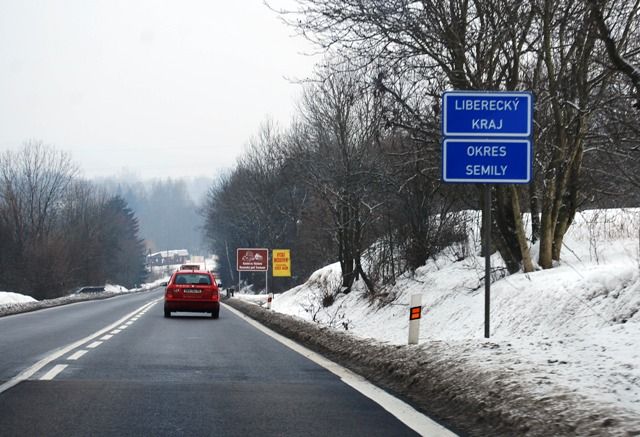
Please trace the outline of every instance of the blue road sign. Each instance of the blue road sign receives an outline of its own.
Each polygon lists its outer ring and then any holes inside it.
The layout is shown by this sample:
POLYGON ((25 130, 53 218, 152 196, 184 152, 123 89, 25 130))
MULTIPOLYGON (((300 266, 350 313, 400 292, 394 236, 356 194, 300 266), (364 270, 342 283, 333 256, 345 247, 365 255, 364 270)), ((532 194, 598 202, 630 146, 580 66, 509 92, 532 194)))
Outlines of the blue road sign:
POLYGON ((452 91, 443 93, 442 104, 442 132, 445 137, 453 136, 464 137, 530 137, 532 133, 533 98, 531 92, 491 92, 469 91, 452 91))
POLYGON ((443 181, 457 183, 498 183, 521 184, 529 183, 531 179, 532 157, 531 139, 505 139, 453 138, 443 140, 442 169, 443 181))

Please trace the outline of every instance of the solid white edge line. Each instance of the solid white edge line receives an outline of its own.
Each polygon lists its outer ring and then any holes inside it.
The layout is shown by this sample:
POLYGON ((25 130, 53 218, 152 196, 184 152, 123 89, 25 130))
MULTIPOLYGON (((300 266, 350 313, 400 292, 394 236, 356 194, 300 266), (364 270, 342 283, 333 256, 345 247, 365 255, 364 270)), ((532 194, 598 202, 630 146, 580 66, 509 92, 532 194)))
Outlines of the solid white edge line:
POLYGON ((51 369, 51 370, 41 377, 40 380, 41 380, 45 381, 54 379, 54 378, 68 366, 67 364, 60 364, 55 366, 51 369))
POLYGON ((137 309, 126 315, 114 323, 86 337, 61 348, 45 357, 6 382, 0 386, 0 394, 32 376, 46 365, 82 345, 88 342, 121 324, 142 309, 153 305, 164 298, 159 298, 150 302, 149 302, 137 309))
POLYGON ((328 370, 340 378, 343 382, 378 404, 410 428, 423 436, 438 437, 458 436, 457 435, 403 401, 396 398, 368 381, 363 377, 310 350, 288 338, 281 335, 228 305, 222 304, 225 308, 240 317, 259 330, 275 339, 296 352, 328 370))
POLYGON ((73 354, 66 359, 68 360, 77 360, 87 353, 89 351, 85 350, 80 350, 78 351, 77 351, 73 354))

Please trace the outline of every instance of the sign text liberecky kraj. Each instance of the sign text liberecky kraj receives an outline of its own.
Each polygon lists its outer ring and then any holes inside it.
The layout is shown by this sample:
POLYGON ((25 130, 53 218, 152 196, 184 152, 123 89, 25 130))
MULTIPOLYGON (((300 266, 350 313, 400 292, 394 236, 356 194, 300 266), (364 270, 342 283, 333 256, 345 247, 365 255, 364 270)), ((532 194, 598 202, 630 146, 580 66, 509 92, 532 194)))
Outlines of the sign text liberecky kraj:
POLYGON ((529 92, 514 92, 451 91, 443 93, 442 100, 443 111, 442 116, 442 181, 452 183, 500 183, 523 184, 530 183, 532 176, 532 143, 533 113, 533 95, 529 92))
POLYGON ((475 137, 530 137, 532 133, 532 94, 527 92, 497 92, 452 91, 443 93, 443 136, 448 137, 452 136, 475 137))

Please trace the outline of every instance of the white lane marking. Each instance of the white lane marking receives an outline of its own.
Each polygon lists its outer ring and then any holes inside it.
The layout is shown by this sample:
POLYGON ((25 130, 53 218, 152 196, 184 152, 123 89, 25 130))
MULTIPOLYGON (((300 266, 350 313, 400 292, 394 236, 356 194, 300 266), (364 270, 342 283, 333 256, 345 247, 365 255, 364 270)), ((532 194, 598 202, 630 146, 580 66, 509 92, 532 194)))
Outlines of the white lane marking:
POLYGON ((104 342, 100 341, 96 341, 86 346, 88 349, 92 349, 96 348, 102 344, 104 342))
POLYGON ((121 332, 123 330, 117 329, 112 331, 111 330, 110 334, 115 335, 121 332))
POLYGON ((275 332, 230 306, 223 304, 224 308, 237 315, 259 330, 270 336, 296 352, 307 358, 338 376, 342 381, 378 404, 410 428, 422 435, 433 437, 442 437, 457 436, 455 434, 401 400, 396 398, 385 391, 374 385, 361 376, 275 332))
POLYGON ((82 357, 82 356, 88 352, 87 350, 79 350, 67 358, 67 360, 77 360, 82 357))
POLYGON ((106 335, 100 338, 101 341, 106 341, 112 338, 114 336, 111 334, 107 334, 109 335, 106 335))
POLYGON ((117 328, 120 330, 123 330, 127 328, 129 326, 125 325, 123 325, 117 328))
POLYGON ((117 326, 123 323, 142 309, 152 306, 163 299, 162 297, 148 303, 126 315, 112 324, 86 337, 61 348, 45 357, 6 382, 0 386, 0 394, 19 383, 26 380, 32 376, 46 365, 86 343, 100 336, 113 329, 117 326))
POLYGON ((65 365, 58 365, 54 366, 51 370, 41 377, 40 380, 51 380, 53 379, 69 365, 63 364, 65 365))
MULTIPOLYGON (((2 317, 6 318, 29 317, 33 315, 33 312, 24 312, 22 313, 10 314, 2 317)), ((90 304, 94 300, 85 300, 83 301, 72 302, 64 305, 64 307, 69 307, 90 304)), ((52 306, 54 307, 44 308, 37 310, 38 314, 53 311, 57 311, 61 309, 61 306, 52 306)), ((110 299, 119 299, 126 296, 126 293, 116 296, 111 297, 110 299)), ((144 292, 145 293, 149 292, 150 293, 159 289, 155 288, 144 292)))

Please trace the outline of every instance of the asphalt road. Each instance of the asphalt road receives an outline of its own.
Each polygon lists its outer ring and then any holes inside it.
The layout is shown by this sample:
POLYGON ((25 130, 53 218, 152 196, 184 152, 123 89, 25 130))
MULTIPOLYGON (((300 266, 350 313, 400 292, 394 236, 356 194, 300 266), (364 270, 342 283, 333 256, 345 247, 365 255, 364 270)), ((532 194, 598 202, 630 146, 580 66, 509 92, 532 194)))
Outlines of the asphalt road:
POLYGON ((344 383, 340 378, 260 331, 223 306, 218 321, 196 313, 175 313, 171 319, 163 318, 162 289, 97 301, 92 301, 0 318, 0 435, 5 436, 283 436, 400 436, 417 434, 379 405, 344 383))

